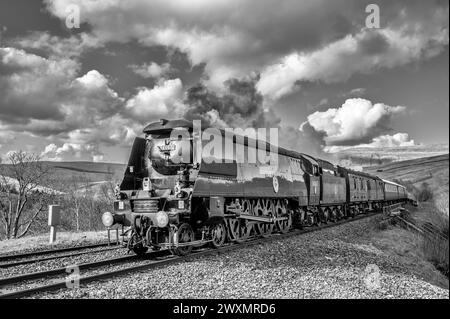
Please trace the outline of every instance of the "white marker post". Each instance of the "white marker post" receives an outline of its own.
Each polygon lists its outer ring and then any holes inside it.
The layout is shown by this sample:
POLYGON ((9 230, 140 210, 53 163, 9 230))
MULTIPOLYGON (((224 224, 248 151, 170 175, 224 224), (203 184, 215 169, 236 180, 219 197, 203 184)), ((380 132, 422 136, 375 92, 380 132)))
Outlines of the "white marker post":
POLYGON ((56 237, 57 227, 60 223, 60 206, 58 205, 49 205, 48 220, 48 224, 50 227, 50 243, 54 243, 56 241, 56 237))

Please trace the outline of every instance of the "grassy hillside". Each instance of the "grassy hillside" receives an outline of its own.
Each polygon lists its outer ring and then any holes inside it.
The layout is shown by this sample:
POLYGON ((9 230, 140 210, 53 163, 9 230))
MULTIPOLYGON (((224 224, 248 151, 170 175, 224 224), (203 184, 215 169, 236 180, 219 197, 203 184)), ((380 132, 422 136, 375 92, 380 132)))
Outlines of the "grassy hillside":
POLYGON ((54 168, 54 173, 57 177, 65 180, 69 179, 73 176, 81 176, 86 177, 92 182, 99 182, 112 179, 115 180, 121 179, 125 170, 126 166, 125 164, 107 163, 85 162, 44 162, 48 165, 54 168))
POLYGON ((87 162, 56 162, 46 161, 45 164, 51 166, 51 177, 54 182, 53 182, 51 187, 64 192, 68 186, 73 187, 74 181, 81 191, 86 191, 86 187, 95 197, 102 193, 102 185, 111 183, 117 183, 121 181, 126 168, 126 164, 87 162))
MULTIPOLYGON (((430 223, 442 232, 448 234, 449 194, 449 154, 444 155, 427 157, 391 163, 382 165, 375 167, 365 167, 365 171, 383 178, 402 181, 409 189, 422 190, 426 189, 431 191, 432 197, 426 201, 420 202, 418 208, 408 207, 409 214, 418 226, 430 223), (423 182, 430 186, 424 188, 423 182)), ((390 248, 394 248, 394 252, 402 256, 413 263, 416 263, 417 258, 430 262, 447 277, 444 287, 448 289, 448 275, 449 271, 448 250, 448 239, 442 238, 437 236, 425 237, 421 237, 409 231, 390 228, 380 232, 377 236, 377 241, 386 243, 390 248)))
POLYGON ((364 171, 378 176, 384 178, 392 180, 395 179, 407 182, 411 182, 415 187, 421 187, 422 183, 427 183, 432 191, 434 200, 436 207, 448 214, 449 182, 449 154, 445 154, 443 155, 435 156, 396 162, 378 166, 366 167, 365 166, 364 171))
MULTIPOLYGON (((122 179, 126 166, 125 164, 80 161, 68 162, 60 162, 44 161, 43 163, 53 168, 52 172, 56 178, 67 180, 73 177, 87 177, 92 182, 98 182, 117 178, 118 179, 122 179)), ((0 164, 6 166, 9 164, 0 164)))
POLYGON ((435 144, 433 145, 420 145, 404 147, 391 147, 375 148, 371 147, 361 148, 352 148, 340 150, 334 154, 341 165, 346 166, 365 167, 363 166, 382 165, 397 162, 406 161, 414 159, 419 159, 427 157, 441 155, 450 153, 448 144, 435 144))
POLYGON ((449 183, 449 154, 445 154, 443 155, 435 156, 390 163, 378 166, 364 167, 364 171, 373 174, 377 175, 383 178, 392 179, 399 179, 407 181, 410 181, 417 186, 424 182, 426 182, 435 190, 439 192, 448 191, 449 183))

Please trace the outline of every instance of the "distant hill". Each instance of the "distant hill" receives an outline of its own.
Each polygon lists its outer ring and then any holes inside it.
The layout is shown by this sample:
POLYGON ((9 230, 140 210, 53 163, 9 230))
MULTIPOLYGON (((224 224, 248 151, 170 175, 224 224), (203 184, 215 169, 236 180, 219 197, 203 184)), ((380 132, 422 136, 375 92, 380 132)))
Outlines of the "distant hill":
MULTIPOLYGON (((445 154, 443 155, 435 156, 390 163, 378 166, 364 167, 364 171, 378 176, 384 178, 392 180, 395 179, 412 182, 416 187, 420 187, 425 182, 429 185, 433 192, 435 201, 438 207, 448 206, 449 190, 449 154, 445 154)), ((448 208, 446 210, 448 214, 448 208)))
POLYGON ((444 155, 449 153, 449 144, 435 144, 433 145, 420 145, 404 147, 389 147, 377 148, 371 147, 342 149, 333 153, 336 158, 338 163, 344 166, 352 166, 359 167, 381 165, 396 162, 406 161, 408 160, 433 156, 444 155))
MULTIPOLYGON (((44 161, 43 163, 52 167, 52 178, 61 186, 56 186, 56 188, 64 192, 64 187, 60 187, 65 184, 65 182, 77 181, 77 186, 81 189, 86 187, 96 195, 100 193, 102 185, 106 183, 113 182, 117 183, 121 181, 123 177, 123 174, 126 168, 126 164, 89 162, 85 161, 63 162, 44 161)), ((7 164, 0 164, 1 165, 9 165, 7 164)))
POLYGON ((92 183, 105 181, 106 180, 121 180, 123 176, 126 166, 125 164, 110 163, 88 162, 81 161, 79 162, 53 162, 47 161, 46 164, 54 168, 54 174, 60 178, 66 180, 72 177, 85 177, 92 183))
POLYGON ((424 182, 426 182, 436 190, 446 188, 448 192, 449 178, 449 154, 443 154, 445 155, 440 155, 390 163, 378 166, 364 167, 363 171, 389 179, 399 179, 412 182, 416 186, 418 186, 424 182))

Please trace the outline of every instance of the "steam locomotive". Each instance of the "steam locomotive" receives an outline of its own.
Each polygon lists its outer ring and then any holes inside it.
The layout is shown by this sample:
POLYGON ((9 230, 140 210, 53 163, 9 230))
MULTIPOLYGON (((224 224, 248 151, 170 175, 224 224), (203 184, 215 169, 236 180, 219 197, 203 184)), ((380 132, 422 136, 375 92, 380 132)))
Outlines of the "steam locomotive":
POLYGON ((122 183, 116 193, 113 212, 105 212, 102 217, 103 224, 108 228, 116 224, 128 227, 127 244, 129 249, 140 255, 151 249, 169 248, 174 254, 186 255, 195 247, 208 244, 218 248, 228 242, 243 242, 254 236, 266 237, 275 232, 285 233, 294 228, 310 227, 365 213, 371 210, 380 210, 386 205, 408 201, 406 189, 401 185, 362 172, 354 171, 308 155, 275 146, 265 140, 255 139, 250 136, 229 136, 223 129, 215 131, 220 144, 216 144, 216 158, 206 151, 211 140, 203 137, 204 129, 197 129, 193 123, 185 120, 162 120, 150 124, 143 129, 144 136, 135 139, 122 183), (256 152, 261 152, 267 156, 262 160, 248 160, 256 152), (267 158, 276 159, 276 165, 267 164, 267 158))

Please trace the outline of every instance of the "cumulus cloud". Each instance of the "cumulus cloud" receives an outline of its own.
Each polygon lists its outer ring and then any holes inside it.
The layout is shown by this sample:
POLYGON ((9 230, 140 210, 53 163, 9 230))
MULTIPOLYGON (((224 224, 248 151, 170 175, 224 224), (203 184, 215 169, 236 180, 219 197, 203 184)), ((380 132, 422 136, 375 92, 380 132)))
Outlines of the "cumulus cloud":
POLYGON ((366 73, 382 67, 391 68, 407 64, 425 57, 428 58, 436 55, 442 51, 445 45, 448 45, 448 28, 442 28, 446 18, 443 14, 436 14, 437 22, 434 29, 411 34, 404 31, 387 28, 378 30, 364 30, 355 35, 348 35, 318 50, 311 52, 295 52, 282 58, 280 62, 269 66, 262 71, 258 89, 264 95, 273 99, 277 99, 292 92, 298 88, 298 81, 321 81, 325 83, 329 83, 347 81, 354 73, 366 73))
POLYGON ((76 61, 64 58, 58 59, 49 59, 14 48, 7 47, 5 48, 0 48, 0 78, 0 102, 2 106, 0 110, 0 119, 6 119, 10 122, 25 121, 30 118, 43 119, 49 118, 56 119, 63 119, 63 114, 59 107, 60 96, 59 95, 60 91, 69 85, 71 81, 75 76, 80 66, 76 61))
POLYGON ((37 135, 51 135, 66 132, 89 124, 94 125, 96 121, 101 120, 116 113, 123 103, 123 99, 109 87, 108 78, 93 69, 84 75, 77 77, 80 67, 77 61, 70 59, 58 57, 51 57, 47 58, 21 50, 13 48, 0 48, 0 67, 4 71, 0 77, 0 120, 4 121, 10 129, 17 131, 27 131, 37 135))
POLYGON ((46 157, 56 159, 68 159, 72 155, 78 158, 98 159, 103 155, 100 149, 100 145, 107 146, 128 145, 141 129, 140 125, 123 111, 126 100, 110 87, 110 81, 107 77, 96 70, 91 70, 84 74, 78 75, 81 65, 75 60, 58 56, 43 57, 17 48, 0 48, 0 67, 2 71, 0 78, 0 144, 6 144, 12 135, 22 132, 37 137, 44 137, 62 144, 57 150, 48 149, 44 152, 46 157))
MULTIPOLYGON (((278 99, 304 86, 304 81, 328 83, 345 81, 357 73, 372 72, 381 68, 392 68, 436 56, 448 45, 448 3, 440 1, 425 4, 421 1, 379 1, 383 16, 381 30, 365 30, 365 3, 355 0, 281 0, 275 11, 273 1, 261 0, 256 6, 254 1, 244 0, 211 1, 137 0, 130 1, 110 0, 101 2, 88 0, 45 0, 49 12, 64 21, 68 4, 78 4, 81 10, 81 19, 89 31, 60 37, 44 32, 34 32, 20 38, 8 39, 8 47, 0 48, 0 121, 0 132, 28 132, 35 136, 45 136, 56 145, 47 151, 57 157, 63 154, 83 154, 98 159, 102 155, 97 145, 115 145, 127 142, 142 129, 142 124, 163 117, 196 117, 217 126, 250 127, 278 127, 287 133, 281 138, 297 149, 308 147, 303 138, 307 136, 319 146, 336 146, 378 143, 409 143, 391 135, 389 119, 405 109, 354 99, 349 100, 340 108, 311 114, 302 129, 281 127, 280 120, 263 102, 278 99), (204 72, 201 83, 186 91, 180 78, 168 79, 173 70, 169 64, 151 62, 129 66, 137 75, 158 80, 154 87, 139 87, 127 100, 112 89, 110 77, 95 70, 86 73, 79 62, 83 52, 113 42, 121 44, 135 41, 141 46, 162 46, 166 49, 185 52, 192 66, 202 64, 204 72), (370 113, 371 121, 364 117, 360 109, 370 113)), ((362 90, 351 92, 348 97, 362 96, 362 90)), ((326 105, 330 102, 323 99, 318 105, 326 105)))
POLYGON ((410 139, 409 135, 406 133, 397 133, 392 135, 383 135, 373 138, 370 143, 355 145, 350 147, 348 146, 325 146, 324 150, 330 153, 334 153, 346 150, 353 148, 383 148, 402 147, 406 147, 417 146, 414 140, 410 139))
POLYGON ((151 78, 158 79, 162 77, 165 77, 173 71, 173 70, 169 63, 163 63, 160 65, 154 62, 149 63, 151 64, 145 63, 141 65, 130 65, 130 67, 133 71, 135 73, 145 78, 151 78))
POLYGON ((277 10, 273 10, 273 2, 268 0, 258 1, 258 5, 249 0, 212 1, 200 0, 192 2, 135 0, 124 3, 118 0, 96 3, 89 0, 46 0, 47 8, 53 15, 65 20, 67 5, 74 3, 80 5, 82 22, 89 24, 95 37, 108 41, 126 42, 134 39, 147 46, 161 45, 178 49, 187 53, 192 65, 204 63, 209 85, 220 87, 228 78, 239 78, 255 71, 262 74, 258 88, 264 95, 276 100, 298 88, 295 84, 299 81, 323 81, 327 83, 345 79, 358 72, 370 72, 381 67, 390 68, 433 56, 439 53, 448 42, 448 4, 441 1, 425 4, 421 1, 398 2, 380 0, 377 4, 383 9, 383 28, 379 30, 365 30, 365 3, 354 0, 325 1, 321 0, 282 0, 277 5, 277 10))
MULTIPOLYGON (((14 138, 14 136, 13 132, 9 131, 0 123, 0 149, 7 144, 11 142, 14 138)), ((1 156, 0 159, 1 161, 1 156)))
POLYGON ((98 148, 94 145, 87 145, 72 143, 65 143, 59 147, 56 144, 52 143, 45 147, 44 151, 41 153, 41 157, 43 160, 56 161, 70 160, 83 158, 86 154, 90 155, 90 160, 97 161, 103 158, 103 154, 99 152, 98 148))
POLYGON ((25 35, 27 36, 17 37, 7 41, 12 46, 23 49, 32 49, 37 50, 48 56, 57 56, 69 58, 78 57, 83 53, 91 49, 97 48, 103 45, 103 42, 98 38, 88 33, 84 32, 68 37, 62 37, 50 34, 48 31, 35 31, 25 35))
POLYGON ((146 87, 140 88, 137 93, 126 102, 126 112, 136 120, 144 123, 156 119, 168 117, 173 118, 179 116, 181 116, 184 110, 184 104, 182 103, 183 93, 183 86, 180 79, 174 79, 170 80, 164 80, 160 82, 151 89, 146 87))
POLYGON ((389 122, 393 116, 404 112, 406 108, 402 106, 391 106, 381 103, 372 104, 369 100, 359 98, 347 99, 341 107, 337 108, 331 108, 322 112, 318 111, 309 115, 306 122, 300 127, 301 131, 307 123, 316 131, 325 133, 324 140, 327 145, 356 145, 369 142, 374 138, 379 136, 391 130, 389 126, 389 122))
MULTIPOLYGON (((341 9, 349 4, 342 0, 337 0, 330 3, 322 0, 306 0, 302 2, 294 0, 285 0, 277 6, 279 10, 273 11, 273 2, 268 0, 260 0, 257 6, 251 1, 209 1, 199 0, 187 2, 171 1, 151 1, 139 0, 129 1, 125 4, 119 1, 108 1, 101 4, 85 0, 47 0, 47 9, 62 20, 66 18, 66 9, 69 4, 76 4, 80 6, 82 23, 88 23, 92 28, 92 33, 105 41, 114 41, 125 42, 134 39, 147 46, 161 45, 179 49, 187 54, 192 64, 205 63, 210 85, 220 87, 224 81, 232 77, 240 77, 269 63, 275 58, 295 49, 306 49, 316 47, 327 41, 341 37, 351 30, 350 14, 341 9), (339 10, 342 14, 334 14, 339 10), (270 18, 266 13, 271 12, 270 18)), ((362 15, 365 11, 361 8, 352 14, 362 15)))
POLYGON ((367 89, 365 88, 354 88, 347 92, 341 94, 340 96, 343 97, 347 97, 345 98, 352 97, 360 97, 367 93, 367 89))

